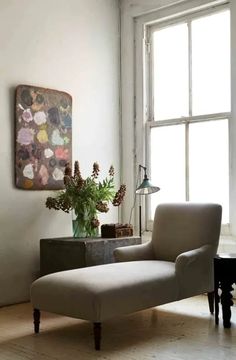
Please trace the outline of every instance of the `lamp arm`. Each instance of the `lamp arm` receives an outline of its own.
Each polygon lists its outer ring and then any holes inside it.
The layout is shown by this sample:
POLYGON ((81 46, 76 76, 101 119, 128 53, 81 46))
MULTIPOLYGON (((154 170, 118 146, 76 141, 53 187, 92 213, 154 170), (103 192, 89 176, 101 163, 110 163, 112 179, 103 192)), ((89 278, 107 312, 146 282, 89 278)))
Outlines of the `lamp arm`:
POLYGON ((147 179, 147 168, 145 166, 139 165, 139 171, 140 173, 142 168, 144 171, 144 178, 147 179))
POLYGON ((141 165, 139 165, 140 170, 141 168, 144 169, 145 172, 147 168, 141 165))

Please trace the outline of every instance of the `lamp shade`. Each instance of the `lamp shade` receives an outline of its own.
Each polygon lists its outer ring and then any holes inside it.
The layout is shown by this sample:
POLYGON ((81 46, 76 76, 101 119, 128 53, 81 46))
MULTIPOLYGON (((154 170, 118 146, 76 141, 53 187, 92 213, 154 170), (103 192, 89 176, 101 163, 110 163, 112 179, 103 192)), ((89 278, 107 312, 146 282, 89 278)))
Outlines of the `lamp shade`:
POLYGON ((136 190, 136 194, 142 195, 146 195, 154 193, 159 191, 160 189, 159 187, 155 186, 152 185, 147 177, 147 175, 145 174, 143 182, 140 185, 136 190))
MULTIPOLYGON (((139 176, 141 173, 141 169, 145 170, 144 171, 144 177, 142 182, 136 189, 135 193, 138 195, 148 195, 159 191, 160 189, 160 188, 151 184, 147 176, 147 169, 145 166, 139 165, 139 176)), ((142 215, 141 204, 141 200, 140 198, 139 211, 139 235, 141 238, 142 234, 142 215)))

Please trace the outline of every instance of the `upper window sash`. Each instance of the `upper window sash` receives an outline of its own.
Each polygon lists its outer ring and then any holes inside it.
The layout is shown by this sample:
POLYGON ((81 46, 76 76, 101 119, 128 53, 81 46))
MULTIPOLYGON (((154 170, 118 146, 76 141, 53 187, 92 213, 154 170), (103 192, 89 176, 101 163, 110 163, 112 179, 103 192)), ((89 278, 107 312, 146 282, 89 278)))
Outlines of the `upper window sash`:
POLYGON ((161 29, 168 27, 171 25, 175 25, 188 22, 202 17, 221 12, 222 11, 229 10, 229 5, 228 1, 223 4, 213 5, 208 7, 207 9, 201 10, 192 9, 187 13, 178 15, 178 14, 173 15, 168 18, 160 19, 159 19, 154 22, 145 25, 145 29, 146 41, 149 42, 149 40, 153 33, 154 32, 161 29))
MULTIPOLYGON (((145 88, 146 97, 145 101, 146 105, 146 121, 164 121, 166 122, 172 119, 154 119, 154 83, 153 79, 154 73, 154 58, 152 45, 153 34, 157 31, 168 27, 172 25, 183 24, 188 24, 188 37, 189 65, 188 73, 189 79, 189 111, 188 116, 180 117, 184 121, 192 117, 194 121, 198 116, 192 116, 192 51, 191 26, 189 25, 191 21, 196 19, 203 18, 206 16, 216 14, 224 11, 229 9, 228 3, 223 5, 211 6, 206 10, 202 10, 175 17, 168 20, 164 20, 160 19, 157 23, 149 24, 144 27, 145 49, 145 60, 144 69, 145 73, 144 78, 146 79, 145 88)), ((223 117, 229 117, 229 112, 223 113, 223 117)), ((213 114, 207 114, 209 118, 213 114)), ((206 115, 199 115, 201 118, 206 115)), ((174 121, 177 119, 173 119, 174 121)))

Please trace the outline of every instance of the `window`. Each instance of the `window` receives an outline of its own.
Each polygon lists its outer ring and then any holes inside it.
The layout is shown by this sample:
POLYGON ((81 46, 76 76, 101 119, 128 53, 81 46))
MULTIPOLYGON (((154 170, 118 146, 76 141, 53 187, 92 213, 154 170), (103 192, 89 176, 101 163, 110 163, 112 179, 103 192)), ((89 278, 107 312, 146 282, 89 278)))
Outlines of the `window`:
POLYGON ((147 161, 150 167, 152 183, 160 187, 161 191, 150 196, 151 210, 148 217, 152 220, 156 205, 161 202, 176 201, 217 202, 223 205, 223 224, 229 223, 229 162, 228 123, 230 116, 230 15, 229 9, 220 7, 207 12, 201 12, 189 14, 184 17, 148 26, 146 30, 146 41, 148 45, 146 49, 147 63, 146 69, 147 89, 147 111, 148 115, 147 128, 147 161))

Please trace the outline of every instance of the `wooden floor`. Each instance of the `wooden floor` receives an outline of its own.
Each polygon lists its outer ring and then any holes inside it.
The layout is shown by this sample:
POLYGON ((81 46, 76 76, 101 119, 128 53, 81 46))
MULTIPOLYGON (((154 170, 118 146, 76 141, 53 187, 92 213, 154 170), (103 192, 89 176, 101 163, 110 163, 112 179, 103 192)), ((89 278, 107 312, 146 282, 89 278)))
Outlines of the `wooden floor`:
POLYGON ((234 305, 232 312, 232 329, 223 329, 221 317, 219 327, 215 326, 213 317, 209 313, 206 295, 169 304, 112 320, 103 324, 102 349, 99 353, 93 349, 92 325, 87 322, 50 314, 42 313, 41 331, 38 335, 33 334, 31 311, 31 304, 23 304, 0 308, 0 360, 85 360, 89 359, 118 360, 145 360, 149 359, 166 360, 206 360, 236 359, 236 310, 234 305))

